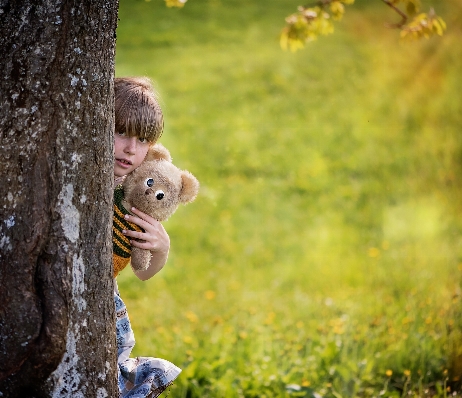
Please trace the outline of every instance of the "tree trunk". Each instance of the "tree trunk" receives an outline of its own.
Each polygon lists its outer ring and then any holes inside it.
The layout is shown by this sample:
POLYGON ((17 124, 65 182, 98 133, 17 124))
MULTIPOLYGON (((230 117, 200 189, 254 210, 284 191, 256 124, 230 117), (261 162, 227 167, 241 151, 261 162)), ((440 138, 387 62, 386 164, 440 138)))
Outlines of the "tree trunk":
POLYGON ((0 397, 117 397, 116 349, 114 317, 111 238, 113 182, 113 74, 118 1, 106 0, 80 1, 61 0, 0 0, 0 179, 0 397))

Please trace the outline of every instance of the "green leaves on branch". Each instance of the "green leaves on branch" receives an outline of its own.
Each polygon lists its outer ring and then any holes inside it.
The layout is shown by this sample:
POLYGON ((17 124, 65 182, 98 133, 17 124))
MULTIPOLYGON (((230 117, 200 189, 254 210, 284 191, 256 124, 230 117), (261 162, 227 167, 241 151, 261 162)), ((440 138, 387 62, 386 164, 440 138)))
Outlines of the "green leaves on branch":
POLYGON ((388 24, 387 26, 400 29, 401 31, 401 38, 406 39, 413 39, 428 38, 434 35, 442 36, 444 31, 446 30, 446 25, 444 21, 441 17, 437 16, 433 8, 432 7, 428 13, 422 13, 418 14, 420 9, 420 0, 382 0, 383 2, 401 16, 401 21, 395 24, 388 24), (406 9, 406 12, 402 11, 401 7, 406 9))
POLYGON ((314 40, 321 35, 327 35, 334 32, 333 21, 342 19, 345 9, 344 4, 352 4, 355 0, 321 0, 316 5, 309 7, 299 6, 297 13, 291 15, 286 18, 286 26, 281 33, 280 40, 281 47, 285 50, 289 48, 292 52, 304 47, 307 42, 314 40))
MULTIPOLYGON (((285 50, 289 49, 294 52, 304 47, 306 43, 315 40, 319 36, 330 34, 334 32, 334 21, 338 21, 342 19, 345 12, 345 5, 353 4, 355 0, 320 0, 310 6, 299 6, 297 12, 291 15, 286 18, 286 25, 282 31, 280 37, 280 45, 285 50)), ((436 35, 442 36, 446 28, 446 23, 441 17, 437 16, 432 7, 428 13, 419 13, 421 4, 419 0, 380 0, 400 16, 401 20, 397 23, 391 24, 386 24, 387 27, 401 29, 401 39, 410 40, 430 37, 436 35)), ((183 8, 187 0, 165 0, 167 7, 183 8)))
POLYGON ((445 21, 434 13, 432 8, 429 13, 422 13, 418 15, 409 23, 405 27, 401 28, 401 33, 400 35, 402 39, 409 39, 413 40, 423 38, 428 38, 432 36, 437 35, 442 36, 444 31, 446 30, 446 25, 445 21))
MULTIPOLYGON (((330 34, 334 32, 334 28, 333 21, 341 20, 345 12, 345 5, 353 4, 355 0, 321 0, 310 6, 299 6, 297 12, 291 15, 286 18, 286 26, 281 33, 280 40, 280 45, 284 50, 289 49, 294 52, 304 47, 306 43, 316 39, 318 36, 330 34)), ((401 38, 406 39, 419 39, 423 37, 428 38, 434 35, 441 36, 446 29, 446 25, 443 19, 435 14, 433 8, 427 13, 419 13, 420 5, 420 0, 381 0, 401 17, 400 22, 393 24, 387 24, 388 27, 397 28, 401 30, 401 38)))

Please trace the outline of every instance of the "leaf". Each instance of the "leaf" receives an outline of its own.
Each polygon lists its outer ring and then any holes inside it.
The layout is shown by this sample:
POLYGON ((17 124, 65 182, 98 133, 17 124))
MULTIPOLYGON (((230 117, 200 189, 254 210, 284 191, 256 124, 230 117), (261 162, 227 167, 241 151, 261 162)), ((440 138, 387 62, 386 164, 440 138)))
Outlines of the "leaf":
POLYGON ((283 29, 280 36, 280 45, 281 47, 284 51, 287 50, 288 46, 289 39, 288 38, 288 32, 287 34, 288 29, 287 27, 283 29))
POLYGON ((420 6, 420 2, 417 0, 409 0, 406 5, 406 10, 408 14, 409 15, 411 16, 416 14, 419 10, 420 6))
POLYGON ((432 22, 432 30, 437 34, 440 36, 444 35, 443 34, 443 29, 440 23, 437 19, 434 19, 432 22))
POLYGON ((330 9, 332 13, 332 16, 334 20, 338 20, 342 19, 344 12, 345 14, 345 9, 343 4, 339 1, 333 1, 330 5, 330 9))
POLYGON ((441 17, 437 17, 437 18, 441 25, 444 31, 445 30, 447 29, 447 26, 445 22, 441 17))

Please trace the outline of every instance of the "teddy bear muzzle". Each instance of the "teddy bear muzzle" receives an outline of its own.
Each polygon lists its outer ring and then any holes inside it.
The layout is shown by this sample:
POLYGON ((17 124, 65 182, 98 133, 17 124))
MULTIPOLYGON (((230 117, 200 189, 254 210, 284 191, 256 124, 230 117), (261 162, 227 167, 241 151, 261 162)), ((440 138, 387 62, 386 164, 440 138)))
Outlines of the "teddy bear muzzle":
POLYGON ((154 192, 151 188, 149 188, 145 191, 145 195, 148 195, 155 194, 155 196, 157 200, 161 200, 163 199, 165 195, 163 191, 162 190, 158 190, 154 192))

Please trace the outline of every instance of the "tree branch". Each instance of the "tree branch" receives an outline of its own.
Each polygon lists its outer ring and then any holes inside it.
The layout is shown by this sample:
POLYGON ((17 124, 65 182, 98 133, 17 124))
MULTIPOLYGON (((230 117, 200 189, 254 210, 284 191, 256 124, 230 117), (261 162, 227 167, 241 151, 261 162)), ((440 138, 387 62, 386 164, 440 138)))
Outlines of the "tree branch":
POLYGON ((402 19, 401 20, 401 21, 395 24, 386 24, 387 27, 394 28, 402 28, 406 23, 408 18, 406 14, 393 4, 392 4, 390 0, 382 0, 382 1, 400 15, 402 19))

